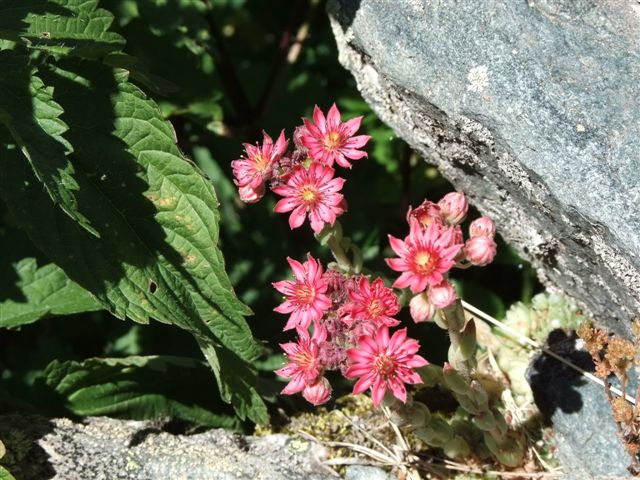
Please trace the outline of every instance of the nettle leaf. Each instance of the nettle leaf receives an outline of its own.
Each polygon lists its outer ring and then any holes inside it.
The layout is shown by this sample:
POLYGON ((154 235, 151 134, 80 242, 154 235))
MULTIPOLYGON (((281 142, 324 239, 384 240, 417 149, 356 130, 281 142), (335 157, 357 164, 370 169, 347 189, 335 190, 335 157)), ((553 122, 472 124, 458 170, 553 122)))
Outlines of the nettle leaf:
POLYGON ((0 327, 12 328, 31 323, 45 317, 57 315, 65 315, 102 309, 102 305, 84 289, 69 279, 62 269, 50 263, 38 269, 36 258, 26 258, 17 263, 14 267, 15 273, 18 279, 17 286, 23 296, 23 300, 8 299, 0 303, 0 327))
POLYGON ((72 151, 72 147, 62 136, 69 128, 60 118, 63 109, 53 100, 51 88, 45 86, 41 79, 36 76, 27 56, 19 52, 0 50, 0 123, 7 128, 15 142, 31 165, 37 177, 44 185, 52 199, 69 215, 90 232, 97 235, 85 216, 79 212, 75 193, 79 188, 74 176, 74 169, 66 155, 72 151))
POLYGON ((66 412, 80 416, 103 415, 141 420, 168 416, 188 421, 203 426, 239 429, 240 422, 231 409, 212 396, 209 389, 201 387, 211 383, 210 371, 204 362, 192 358, 169 356, 135 356, 124 358, 87 359, 81 362, 71 361, 50 363, 33 387, 48 404, 48 410, 54 409, 60 415, 62 406, 66 412))
POLYGON ((14 218, 20 221, 34 243, 73 280, 96 296, 114 315, 145 323, 151 318, 178 326, 192 333, 205 348, 213 348, 226 362, 210 362, 218 380, 223 400, 232 401, 241 419, 245 414, 258 423, 267 419, 266 409, 255 390, 255 373, 250 364, 263 350, 253 337, 244 317, 251 311, 237 299, 226 274, 222 254, 218 247, 219 223, 218 203, 212 185, 193 164, 185 159, 178 148, 171 124, 164 120, 156 104, 128 81, 126 72, 111 69, 99 64, 69 59, 41 78, 54 88, 55 99, 65 110, 61 117, 70 127, 65 136, 74 149, 70 155, 79 187, 77 193, 79 208, 99 233, 100 238, 93 237, 60 211, 43 193, 32 173, 16 157, 15 150, 0 151, 0 192, 14 218))
POLYGON ((97 8, 99 0, 4 0, 0 4, 0 38, 23 42, 29 48, 45 51, 52 54, 73 55, 89 58, 97 58, 122 49, 125 44, 124 38, 116 33, 108 31, 115 17, 105 9, 97 8))

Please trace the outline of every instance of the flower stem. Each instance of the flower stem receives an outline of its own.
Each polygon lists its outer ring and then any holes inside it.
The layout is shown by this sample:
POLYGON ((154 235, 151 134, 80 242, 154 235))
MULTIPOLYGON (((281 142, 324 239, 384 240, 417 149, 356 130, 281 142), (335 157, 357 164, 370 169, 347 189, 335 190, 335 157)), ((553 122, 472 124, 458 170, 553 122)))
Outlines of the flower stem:
MULTIPOLYGON (((460 350, 461 335, 461 331, 465 324, 465 320, 464 311, 460 299, 456 299, 454 304, 444 309, 443 312, 445 316, 451 344, 454 352, 460 350)), ((454 365, 460 373, 467 381, 471 382, 471 375, 472 365, 470 359, 454 361, 451 357, 449 361, 454 365)))
POLYGON ((333 235, 328 239, 327 243, 336 261, 341 267, 350 272, 354 271, 354 268, 351 262, 336 236, 333 235))

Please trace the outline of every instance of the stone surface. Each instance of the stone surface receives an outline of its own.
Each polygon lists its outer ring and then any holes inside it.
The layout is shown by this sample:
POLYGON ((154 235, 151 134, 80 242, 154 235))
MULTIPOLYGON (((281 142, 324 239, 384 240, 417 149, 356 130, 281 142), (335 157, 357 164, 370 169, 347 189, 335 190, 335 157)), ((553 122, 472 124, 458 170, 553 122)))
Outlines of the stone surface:
POLYGON ((500 233, 536 266, 544 283, 567 292, 591 312, 599 322, 618 333, 630 335, 629 320, 640 313, 640 213, 636 206, 640 197, 640 47, 640 4, 635 0, 535 0, 511 2, 491 0, 461 2, 453 0, 331 0, 328 8, 343 65, 352 72, 364 97, 382 119, 461 190, 467 192, 480 211, 495 218, 500 233))
MULTIPOLYGON (((533 358, 527 371, 527 377, 534 395, 535 401, 543 415, 553 423, 553 440, 556 447, 557 458, 563 466, 564 476, 567 480, 578 480, 616 478, 632 478, 626 468, 631 464, 631 458, 625 450, 619 437, 610 406, 605 394, 603 387, 587 380, 578 373, 544 353, 540 353, 533 358)), ((548 348, 589 372, 594 367, 589 354, 583 349, 576 348, 579 343, 575 334, 567 335, 562 330, 557 330, 549 336, 548 348)))
POLYGON ((317 445, 284 435, 273 435, 262 437, 247 437, 222 430, 216 430, 190 435, 174 435, 159 430, 148 422, 127 421, 104 418, 86 418, 83 423, 75 423, 67 419, 49 420, 36 416, 0 415, 0 435, 7 448, 7 455, 2 461, 18 480, 114 480, 118 479, 137 480, 177 480, 186 479, 201 480, 327 480, 337 478, 329 470, 321 466, 320 461, 325 452, 317 445))

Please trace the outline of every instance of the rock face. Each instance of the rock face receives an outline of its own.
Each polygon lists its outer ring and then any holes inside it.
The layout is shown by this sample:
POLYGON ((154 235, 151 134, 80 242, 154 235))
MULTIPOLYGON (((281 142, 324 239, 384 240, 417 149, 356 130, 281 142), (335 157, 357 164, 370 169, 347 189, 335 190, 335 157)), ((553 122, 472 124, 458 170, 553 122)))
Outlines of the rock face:
POLYGON ((640 212, 636 206, 640 198, 640 6, 636 0, 541 0, 460 2, 453 0, 332 0, 328 8, 343 65, 353 73, 363 95, 379 116, 427 160, 436 165, 457 188, 466 191, 480 211, 494 218, 502 235, 536 266, 543 281, 550 287, 561 289, 579 301, 608 329, 630 336, 629 320, 640 313, 640 212))
POLYGON ((27 417, 8 415, 0 417, 0 436, 7 449, 7 455, 1 461, 18 480, 113 480, 117 479, 138 480, 180 479, 237 480, 327 480, 336 478, 334 474, 320 466, 318 457, 323 455, 322 449, 316 445, 284 435, 272 435, 264 437, 247 437, 222 430, 214 430, 192 435, 174 435, 160 431, 148 422, 126 421, 104 418, 88 418, 81 424, 65 419, 49 420, 35 416, 27 417))

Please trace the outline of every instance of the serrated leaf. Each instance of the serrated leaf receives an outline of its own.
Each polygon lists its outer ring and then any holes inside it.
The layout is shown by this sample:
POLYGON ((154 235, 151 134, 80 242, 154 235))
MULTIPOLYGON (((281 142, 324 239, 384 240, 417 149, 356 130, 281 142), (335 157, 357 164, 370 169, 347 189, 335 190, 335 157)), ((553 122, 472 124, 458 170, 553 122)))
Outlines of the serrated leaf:
POLYGON ((63 118, 70 128, 66 136, 75 149, 71 157, 76 172, 80 208, 101 235, 97 239, 80 229, 46 200, 30 172, 17 164, 11 150, 0 151, 0 192, 14 217, 22 222, 33 242, 67 273, 70 278, 92 293, 115 315, 146 323, 150 318, 177 325, 194 334, 200 343, 221 352, 226 362, 212 363, 224 400, 235 400, 234 406, 241 417, 246 414, 255 421, 263 422, 266 418, 254 386, 255 374, 250 363, 261 351, 244 318, 250 311, 235 295, 225 272, 222 254, 218 247, 218 203, 212 186, 191 162, 184 158, 175 143, 175 134, 170 124, 163 119, 157 105, 127 80, 126 72, 112 70, 98 64, 70 60, 45 78, 46 83, 54 87, 55 99, 64 109, 63 118), (251 395, 232 396, 230 382, 234 382, 246 389, 251 395), (238 404, 246 400, 250 405, 238 404))
POLYGON ((35 258, 25 258, 15 265, 15 272, 18 278, 17 286, 24 297, 22 302, 11 299, 0 302, 0 327, 12 328, 31 323, 48 316, 73 314, 82 312, 98 310, 102 308, 101 304, 85 290, 75 283, 71 281, 61 269, 55 265, 49 264, 38 268, 35 258))
POLYGON ((210 371, 204 362, 192 358, 169 356, 134 356, 125 358, 88 359, 81 362, 71 361, 62 362, 54 361, 47 366, 41 378, 37 380, 34 388, 49 404, 48 412, 60 414, 64 412, 51 409, 64 407, 65 412, 81 416, 102 415, 140 420, 169 416, 209 427, 239 428, 239 420, 233 414, 232 410, 220 403, 220 399, 216 397, 210 371))
POLYGON ((79 188, 74 176, 74 169, 66 155, 73 149, 63 136, 68 127, 60 118, 63 109, 53 100, 51 88, 47 88, 29 65, 28 57, 18 52, 8 51, 0 51, 0 121, 8 130, 24 156, 30 163, 37 177, 44 185, 52 199, 69 215, 81 225, 93 234, 97 234, 86 217, 79 212, 75 192, 79 188))
POLYGON ((23 42, 29 48, 46 51, 54 54, 73 55, 89 58, 101 57, 111 52, 120 51, 125 45, 124 37, 108 30, 113 21, 113 15, 105 9, 97 8, 99 0, 1 0, 0 5, 0 38, 23 42))

